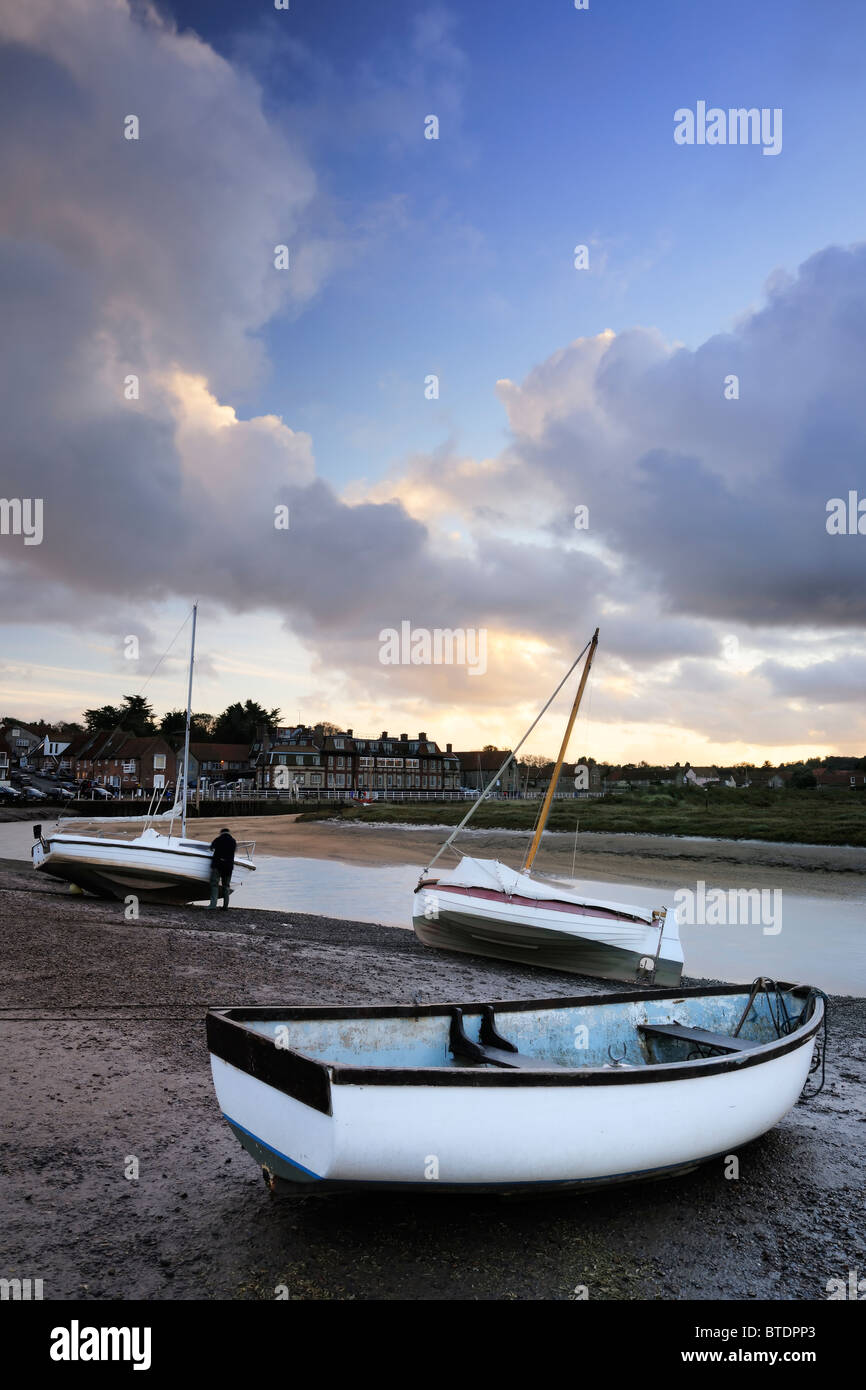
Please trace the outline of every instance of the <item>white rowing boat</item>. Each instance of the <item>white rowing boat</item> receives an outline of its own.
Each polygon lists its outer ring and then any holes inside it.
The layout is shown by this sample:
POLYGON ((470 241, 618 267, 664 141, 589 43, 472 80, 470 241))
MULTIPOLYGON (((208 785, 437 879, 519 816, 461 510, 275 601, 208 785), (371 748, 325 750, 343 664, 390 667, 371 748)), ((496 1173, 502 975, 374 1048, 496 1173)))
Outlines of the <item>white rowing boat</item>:
POLYGON ((824 998, 818 991, 760 980, 753 985, 631 993, 484 1004, 318 1008, 221 1008, 208 1010, 206 1026, 214 1083, 221 1111, 240 1142, 263 1167, 269 1183, 307 1194, 357 1188, 514 1192, 599 1185, 678 1173, 735 1150, 775 1126, 798 1099, 810 1072, 816 1033, 824 1020, 824 998))

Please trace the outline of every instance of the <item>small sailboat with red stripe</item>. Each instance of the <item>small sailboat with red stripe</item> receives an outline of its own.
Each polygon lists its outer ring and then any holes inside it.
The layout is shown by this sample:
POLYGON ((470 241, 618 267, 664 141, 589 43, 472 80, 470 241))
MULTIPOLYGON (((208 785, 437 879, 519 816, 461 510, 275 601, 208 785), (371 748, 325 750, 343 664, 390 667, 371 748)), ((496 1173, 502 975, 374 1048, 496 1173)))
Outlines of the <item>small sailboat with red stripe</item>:
POLYGON ((589 898, 568 884, 535 876, 533 866, 545 829, 598 642, 598 629, 501 769, 422 874, 415 890, 413 925, 417 936, 427 946, 519 962, 594 977, 676 986, 681 978, 684 960, 674 912, 589 898), (557 760, 521 871, 494 860, 463 855, 454 869, 432 873, 433 866, 453 842, 501 776, 586 653, 586 659, 557 760))

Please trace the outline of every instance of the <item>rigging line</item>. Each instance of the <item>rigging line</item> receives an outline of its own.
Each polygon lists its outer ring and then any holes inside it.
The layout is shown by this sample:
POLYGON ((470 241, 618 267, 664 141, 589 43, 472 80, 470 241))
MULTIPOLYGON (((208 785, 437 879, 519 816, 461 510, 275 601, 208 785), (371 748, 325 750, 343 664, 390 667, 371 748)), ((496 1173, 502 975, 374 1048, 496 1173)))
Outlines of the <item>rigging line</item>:
POLYGON ((189 622, 191 617, 192 610, 190 610, 173 637, 169 645, 162 654, 154 667, 136 694, 140 696, 150 682, 172 649, 179 636, 189 622))
MULTIPOLYGON (((584 727, 585 747, 589 748, 590 728, 592 713, 592 701, 594 689, 595 671, 591 670, 589 678, 588 687, 588 706, 585 718, 584 727)), ((578 805, 575 826, 573 850, 572 881, 575 877, 576 867, 576 856, 579 832, 580 810, 580 799, 576 797, 578 805)), ((587 790, 590 790, 589 784, 590 768, 587 760, 587 790)), ((588 760, 590 755, 587 753, 588 760)))
POLYGON ((592 643, 590 639, 570 667, 553 693, 515 747, 509 754, 499 771, 476 800, 466 815, 422 872, 419 884, 424 875, 452 843, 482 802, 488 795, 497 782, 555 699, 592 643))

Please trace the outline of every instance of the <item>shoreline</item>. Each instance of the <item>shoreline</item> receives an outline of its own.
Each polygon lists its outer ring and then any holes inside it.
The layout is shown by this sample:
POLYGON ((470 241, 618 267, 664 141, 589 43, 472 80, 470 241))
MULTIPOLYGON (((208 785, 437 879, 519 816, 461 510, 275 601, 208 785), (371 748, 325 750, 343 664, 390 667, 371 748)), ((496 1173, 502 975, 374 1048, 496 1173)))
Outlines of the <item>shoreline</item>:
POLYGON ((324 1200, 274 1200, 219 1113, 210 1077, 203 1018, 207 1005, 397 1003, 602 995, 621 985, 427 949, 410 932, 374 924, 256 909, 143 906, 140 921, 125 921, 123 904, 73 896, 21 866, 0 872, 0 942, 5 968, 0 989, 0 1019, 7 1047, 0 1097, 8 1122, 0 1209, 6 1269, 45 1276, 45 1299, 272 1299, 281 1283, 295 1300, 566 1300, 584 1283, 592 1300, 744 1299, 825 1300, 827 1279, 863 1266, 866 1253, 855 1213, 866 1160, 860 1134, 866 999, 832 1000, 826 1089, 816 1100, 796 1106, 771 1132, 740 1150, 741 1181, 727 1182, 721 1161, 684 1176, 612 1190, 520 1201, 441 1195, 435 1201, 395 1194, 324 1200), (139 1177, 129 1182, 124 1170, 130 1154, 139 1160, 139 1177))
MULTIPOLYGON (((810 896, 833 896, 850 901, 863 898, 866 921, 866 849, 849 846, 810 845, 604 832, 581 833, 577 840, 569 832, 550 832, 544 836, 535 864, 538 875, 580 880, 613 881, 627 885, 661 887, 704 880, 710 886, 733 888, 773 888, 810 896)), ((255 857, 334 861, 366 868, 412 865, 424 870, 448 836, 440 829, 320 820, 306 822, 287 817, 223 817, 191 823, 189 836, 210 841, 226 823, 238 840, 255 840, 255 857)), ((464 833, 459 842, 464 853, 494 858, 519 869, 529 837, 523 832, 479 829, 464 833)), ((11 865, 30 863, 31 819, 0 825, 0 860, 11 865)), ((106 831, 124 838, 138 833, 139 826, 103 824, 106 831)), ((449 853, 439 861, 444 867, 456 862, 449 853)))

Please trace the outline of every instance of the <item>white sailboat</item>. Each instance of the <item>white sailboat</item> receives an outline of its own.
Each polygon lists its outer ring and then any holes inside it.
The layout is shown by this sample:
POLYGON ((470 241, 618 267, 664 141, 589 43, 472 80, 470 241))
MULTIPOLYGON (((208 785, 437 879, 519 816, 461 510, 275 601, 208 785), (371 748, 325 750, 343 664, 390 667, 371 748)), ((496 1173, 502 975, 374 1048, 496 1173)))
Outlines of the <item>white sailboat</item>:
MULTIPOLYGON (((143 901, 181 904, 208 898, 213 853, 208 842, 186 838, 188 772, 197 605, 192 606, 192 627, 182 776, 178 778, 173 808, 159 817, 148 815, 142 832, 134 838, 60 830, 44 834, 40 825, 34 825, 33 868, 101 897, 124 899, 131 894, 143 901), (154 819, 168 819, 168 834, 161 833, 151 824, 154 819), (174 822, 180 817, 180 836, 172 834, 174 822)), ((254 842, 239 842, 233 870, 233 883, 242 882, 253 870, 254 842)))
POLYGON ((413 926, 420 941, 433 947, 510 960, 595 977, 632 981, 652 979, 657 985, 676 986, 681 978, 684 961, 674 912, 587 898, 560 883, 535 877, 531 871, 546 826, 570 738, 598 643, 598 628, 588 645, 587 657, 559 753, 527 856, 520 873, 496 860, 463 856, 455 870, 431 874, 432 866, 450 846, 509 765, 581 659, 582 653, 500 770, 422 874, 415 891, 413 926))

